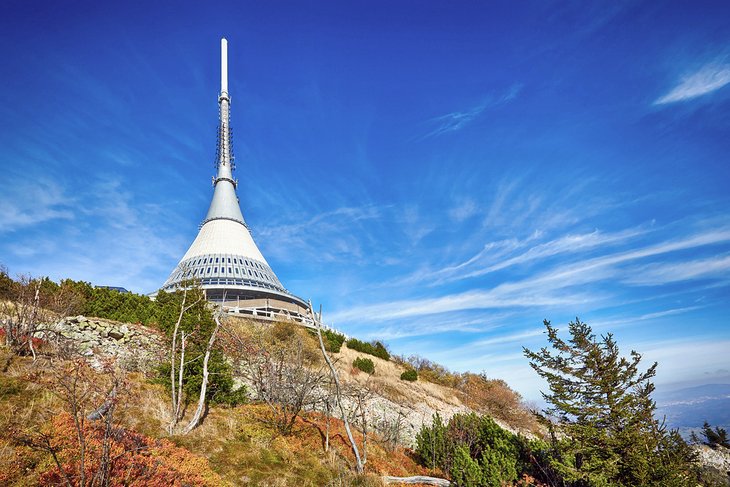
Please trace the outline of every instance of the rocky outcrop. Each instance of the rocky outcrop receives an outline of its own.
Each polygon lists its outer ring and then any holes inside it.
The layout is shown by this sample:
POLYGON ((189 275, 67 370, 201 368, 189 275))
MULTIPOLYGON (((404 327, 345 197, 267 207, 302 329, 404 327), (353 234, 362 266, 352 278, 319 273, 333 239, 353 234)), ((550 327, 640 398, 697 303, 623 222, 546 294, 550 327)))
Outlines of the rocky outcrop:
POLYGON ((699 455, 699 460, 703 470, 703 478, 708 481, 708 485, 726 486, 730 486, 730 450, 721 446, 712 447, 702 444, 693 446, 699 455))
POLYGON ((55 324, 52 329, 65 344, 77 352, 89 358, 95 358, 116 357, 128 370, 145 370, 155 365, 162 351, 162 340, 155 330, 140 325, 126 324, 80 316, 67 318, 55 324))

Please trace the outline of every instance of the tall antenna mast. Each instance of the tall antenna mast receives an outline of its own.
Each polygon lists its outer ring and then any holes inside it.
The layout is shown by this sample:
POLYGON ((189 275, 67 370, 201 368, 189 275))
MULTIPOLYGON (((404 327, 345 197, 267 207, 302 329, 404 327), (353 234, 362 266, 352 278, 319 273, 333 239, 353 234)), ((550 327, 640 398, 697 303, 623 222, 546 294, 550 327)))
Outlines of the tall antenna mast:
POLYGON ((218 144, 216 159, 216 166, 218 170, 217 178, 214 178, 214 186, 221 179, 230 180, 236 186, 237 184, 232 175, 233 165, 233 154, 231 141, 230 118, 230 97, 228 93, 228 73, 227 38, 221 38, 221 90, 218 98, 219 106, 219 121, 218 144))
POLYGON ((228 73, 227 50, 227 41, 224 37, 221 40, 221 94, 228 94, 228 73))

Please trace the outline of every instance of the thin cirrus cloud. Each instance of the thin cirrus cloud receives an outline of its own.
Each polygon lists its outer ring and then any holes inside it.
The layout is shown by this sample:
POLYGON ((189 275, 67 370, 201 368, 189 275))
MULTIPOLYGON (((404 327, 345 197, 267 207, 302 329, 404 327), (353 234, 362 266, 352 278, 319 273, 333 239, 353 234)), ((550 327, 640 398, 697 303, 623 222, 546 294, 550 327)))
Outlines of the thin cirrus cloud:
POLYGON ((724 63, 712 63, 704 66, 697 71, 684 77, 679 84, 672 89, 666 94, 655 101, 654 105, 660 105, 690 100, 710 93, 718 90, 722 88, 730 82, 730 64, 724 63))
MULTIPOLYGON (((645 259, 670 254, 674 252, 730 242, 730 229, 721 229, 703 231, 676 239, 657 243, 633 250, 618 252, 560 265, 533 275, 526 279, 502 282, 491 288, 474 290, 435 297, 377 303, 333 313, 333 320, 344 321, 357 318, 361 321, 378 322, 393 319, 475 309, 530 308, 577 304, 589 302, 597 303, 605 298, 604 293, 585 287, 590 284, 610 279, 629 280, 638 270, 630 267, 631 263, 645 259), (574 287, 579 287, 579 291, 571 291, 574 287)), ((678 273, 670 277, 676 280, 694 279, 716 275, 718 265, 705 262, 696 262, 678 266, 678 273)))
POLYGON ((434 274, 443 274, 437 277, 436 283, 478 277, 517 265, 522 264, 563 254, 575 253, 626 242, 634 237, 641 235, 646 232, 640 229, 630 229, 614 233, 603 233, 596 230, 592 232, 583 234, 571 234, 560 237, 553 240, 535 245, 520 254, 507 258, 501 258, 488 265, 472 265, 476 263, 482 263, 487 253, 487 247, 467 261, 456 266, 446 268, 434 274))
POLYGON ((458 131, 470 124, 475 120, 488 108, 495 107, 509 102, 516 98, 524 85, 518 83, 509 87, 507 91, 497 96, 491 95, 486 97, 482 102, 470 109, 463 111, 455 111, 434 118, 429 121, 437 127, 422 137, 424 139, 441 135, 446 133, 458 131))
POLYGON ((8 181, 7 187, 1 187, 3 194, 0 198, 0 233, 12 231, 27 227, 31 227, 52 220, 60 219, 69 220, 74 218, 73 206, 76 202, 66 194, 61 186, 48 179, 40 178, 31 183, 19 180, 8 181))
POLYGON ((643 267, 624 282, 637 285, 655 285, 708 277, 713 278, 726 278, 730 272, 730 255, 723 255, 677 263, 667 263, 651 264, 643 267))

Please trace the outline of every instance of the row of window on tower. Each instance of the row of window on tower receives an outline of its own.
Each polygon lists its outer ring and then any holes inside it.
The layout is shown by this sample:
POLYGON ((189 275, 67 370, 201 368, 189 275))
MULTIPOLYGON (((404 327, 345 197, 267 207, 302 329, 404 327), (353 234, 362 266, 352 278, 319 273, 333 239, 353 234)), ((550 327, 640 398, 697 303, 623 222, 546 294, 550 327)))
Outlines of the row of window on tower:
POLYGON ((194 259, 190 261, 183 263, 183 269, 188 269, 180 272, 175 276, 175 280, 194 278, 204 278, 218 276, 226 276, 247 279, 251 279, 258 280, 269 283, 276 287, 280 285, 271 271, 264 265, 251 259, 246 259, 238 257, 224 256, 212 257, 214 256, 207 256, 194 259))

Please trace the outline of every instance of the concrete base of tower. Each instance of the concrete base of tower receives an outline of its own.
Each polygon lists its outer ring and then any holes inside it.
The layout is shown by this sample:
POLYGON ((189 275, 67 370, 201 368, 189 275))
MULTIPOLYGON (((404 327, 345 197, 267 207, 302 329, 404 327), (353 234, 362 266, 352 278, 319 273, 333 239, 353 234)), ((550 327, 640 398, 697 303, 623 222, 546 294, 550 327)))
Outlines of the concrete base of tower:
POLYGON ((281 320, 294 321, 307 326, 313 326, 314 324, 309 314, 308 304, 302 299, 293 295, 272 290, 229 287, 211 287, 203 285, 203 289, 207 300, 221 305, 228 314, 239 316, 246 316, 258 319, 277 321, 281 320))
POLYGON ((229 303, 237 301, 260 300, 270 299, 288 303, 306 309, 308 308, 308 304, 302 299, 289 293, 266 289, 246 287, 236 287, 230 286, 222 287, 203 285, 202 288, 208 301, 219 303, 229 303))
POLYGON ((226 301, 221 303, 226 313, 233 316, 252 318, 257 320, 270 321, 292 321, 307 327, 314 328, 315 324, 308 312, 308 309, 295 304, 275 299, 253 299, 251 300, 246 300, 226 301))
MULTIPOLYGON (((232 315, 270 321, 294 321, 308 327, 315 327, 309 312, 308 303, 296 296, 288 293, 275 290, 237 286, 228 286, 202 285, 206 300, 222 306, 225 312, 232 315)), ((165 291, 172 292, 179 288, 170 285, 165 291)), ((157 292, 148 295, 152 300, 156 298, 157 292)))

